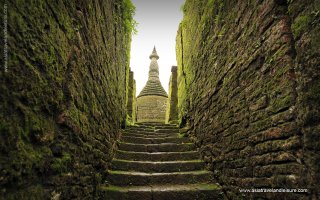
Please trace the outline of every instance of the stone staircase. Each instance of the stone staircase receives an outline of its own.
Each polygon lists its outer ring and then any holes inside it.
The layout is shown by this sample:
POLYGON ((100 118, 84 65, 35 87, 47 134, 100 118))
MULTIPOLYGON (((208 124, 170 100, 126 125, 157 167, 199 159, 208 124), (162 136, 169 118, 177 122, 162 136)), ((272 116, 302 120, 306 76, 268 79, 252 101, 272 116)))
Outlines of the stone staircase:
POLYGON ((162 124, 144 123, 137 126, 133 126, 126 129, 119 143, 119 148, 112 162, 112 170, 108 170, 108 185, 101 187, 99 191, 101 196, 108 200, 127 200, 131 199, 138 200, 192 200, 223 199, 223 194, 220 186, 212 182, 213 177, 211 172, 204 170, 204 163, 199 159, 199 155, 194 146, 187 137, 179 137, 179 129, 175 126, 162 124))

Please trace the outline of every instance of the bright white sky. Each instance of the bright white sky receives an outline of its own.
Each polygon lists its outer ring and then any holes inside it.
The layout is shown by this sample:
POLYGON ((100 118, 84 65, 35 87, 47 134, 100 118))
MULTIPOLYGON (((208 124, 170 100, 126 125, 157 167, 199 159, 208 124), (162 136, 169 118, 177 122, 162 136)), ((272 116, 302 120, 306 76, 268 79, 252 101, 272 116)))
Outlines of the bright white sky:
POLYGON ((145 85, 147 81, 150 61, 149 56, 152 52, 154 45, 160 58, 158 59, 160 78, 163 88, 168 92, 168 86, 171 73, 171 67, 176 64, 177 66, 175 48, 175 40, 179 24, 182 20, 183 14, 180 10, 181 5, 184 3, 184 0, 131 0, 136 7, 136 14, 134 17, 138 24, 138 33, 132 37, 130 67, 134 73, 134 77, 136 81, 136 94, 138 95, 145 85))

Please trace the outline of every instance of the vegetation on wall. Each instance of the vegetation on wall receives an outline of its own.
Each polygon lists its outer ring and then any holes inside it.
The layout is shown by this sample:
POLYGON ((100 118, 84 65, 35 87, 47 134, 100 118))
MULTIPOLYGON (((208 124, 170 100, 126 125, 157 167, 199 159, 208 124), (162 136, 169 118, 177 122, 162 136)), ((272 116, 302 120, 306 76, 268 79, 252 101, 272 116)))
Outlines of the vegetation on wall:
POLYGON ((218 181, 225 186, 230 200, 242 195, 246 198, 281 198, 271 194, 239 194, 239 188, 255 186, 274 187, 302 187, 308 185, 309 193, 293 194, 280 194, 285 198, 299 199, 318 198, 319 190, 319 156, 316 155, 319 150, 319 112, 315 108, 319 107, 319 44, 319 1, 315 0, 305 1, 301 0, 283 1, 222 1, 218 0, 202 1, 187 0, 183 7, 184 17, 177 34, 176 47, 178 65, 179 105, 180 125, 187 134, 193 138, 209 168, 213 170, 218 181))
POLYGON ((58 196, 65 199, 94 197, 96 186, 101 183, 110 164, 119 134, 119 130, 126 119, 126 104, 129 67, 129 56, 131 36, 135 29, 136 24, 133 18, 134 7, 130 0, 113 1, 115 0, 89 2, 89 1, 72 2, 56 1, 28 1, 24 2, 18 1, 7 1, 8 13, 8 63, 7 72, 1 72, 0 100, 0 196, 6 199, 15 199, 29 193, 36 199, 44 199, 58 196))
POLYGON ((137 23, 134 19, 133 17, 135 13, 135 9, 136 9, 134 5, 131 0, 123 0, 122 3, 122 13, 124 26, 126 30, 127 34, 128 33, 136 34, 137 33, 137 29, 136 29, 138 24, 137 23))

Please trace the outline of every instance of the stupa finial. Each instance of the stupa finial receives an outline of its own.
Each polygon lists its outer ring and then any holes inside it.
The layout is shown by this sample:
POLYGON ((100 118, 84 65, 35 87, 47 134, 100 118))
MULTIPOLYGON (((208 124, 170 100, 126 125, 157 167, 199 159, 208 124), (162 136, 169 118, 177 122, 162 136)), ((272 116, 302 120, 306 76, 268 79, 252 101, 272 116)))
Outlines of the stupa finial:
POLYGON ((155 45, 154 46, 152 53, 149 57, 150 59, 155 58, 156 58, 158 61, 159 57, 157 53, 155 45))

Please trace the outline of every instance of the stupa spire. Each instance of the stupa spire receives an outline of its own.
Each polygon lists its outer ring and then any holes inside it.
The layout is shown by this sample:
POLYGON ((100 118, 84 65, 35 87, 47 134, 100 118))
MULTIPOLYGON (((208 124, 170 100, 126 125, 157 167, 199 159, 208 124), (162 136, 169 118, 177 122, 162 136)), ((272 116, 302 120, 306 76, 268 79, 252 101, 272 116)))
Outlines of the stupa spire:
POLYGON ((143 96, 154 95, 158 96, 162 96, 166 97, 168 96, 166 92, 162 86, 159 77, 159 67, 157 61, 159 58, 155 46, 154 46, 153 50, 150 56, 148 57, 152 60, 151 61, 149 68, 149 75, 148 80, 145 86, 138 96, 138 97, 143 96))
POLYGON ((155 45, 152 52, 152 54, 148 57, 151 58, 149 59, 156 58, 158 61, 159 57, 156 50, 155 45))

